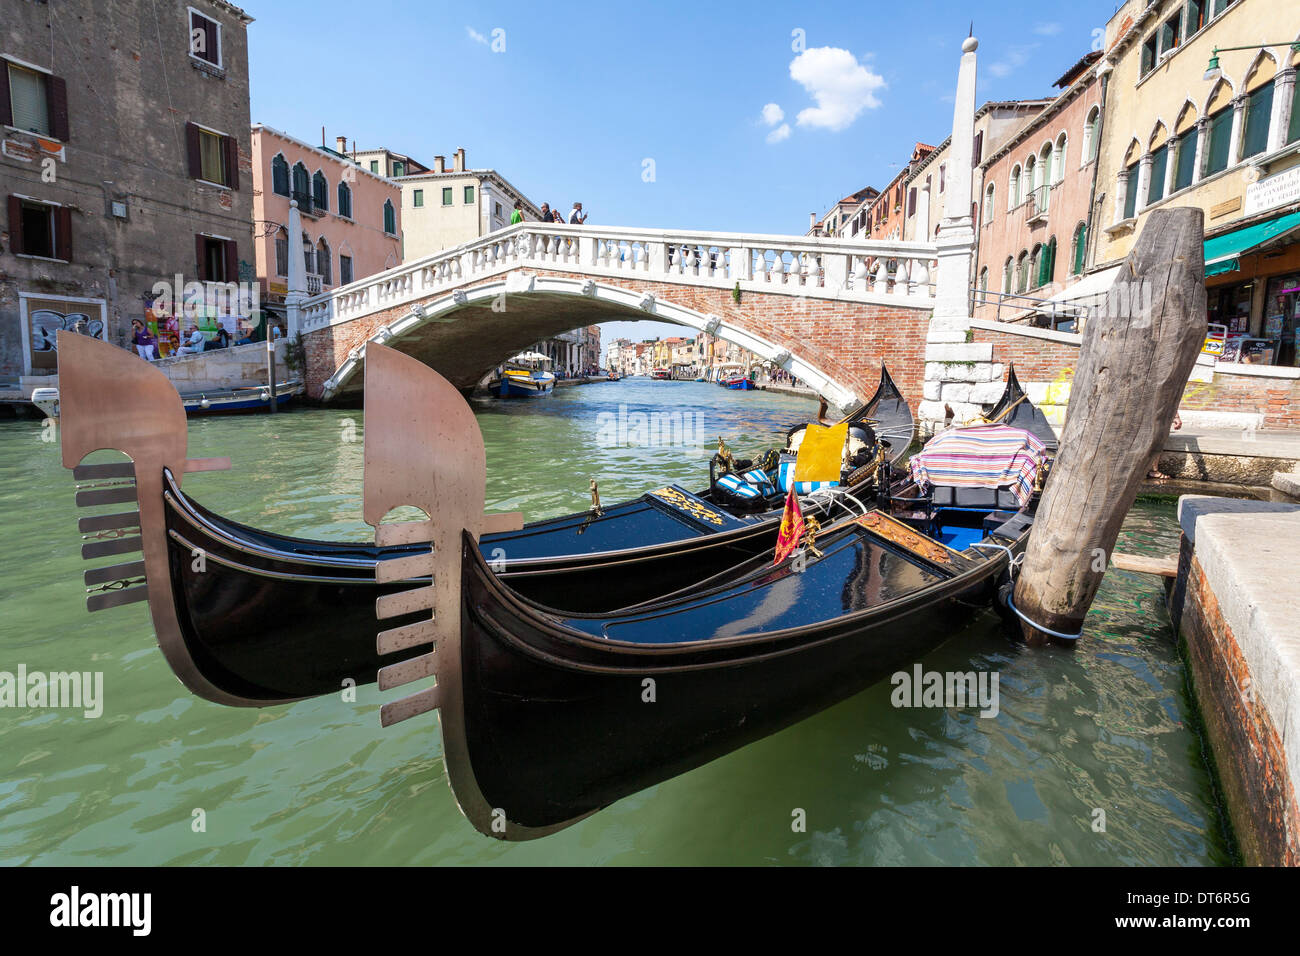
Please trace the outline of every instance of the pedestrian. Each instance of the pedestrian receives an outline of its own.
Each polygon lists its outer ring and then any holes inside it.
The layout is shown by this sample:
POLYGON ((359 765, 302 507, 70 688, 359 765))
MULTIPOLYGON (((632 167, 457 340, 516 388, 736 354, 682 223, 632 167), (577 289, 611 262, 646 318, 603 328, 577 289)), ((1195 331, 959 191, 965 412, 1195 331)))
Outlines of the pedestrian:
POLYGON ((568 224, 582 225, 586 220, 587 216, 582 209, 582 203, 575 201, 569 215, 568 224))
POLYGON ((185 344, 177 349, 177 354, 198 354, 204 351, 205 338, 202 332, 198 329, 197 324, 191 322, 185 344))
POLYGON ((553 215, 549 203, 545 202, 541 205, 540 210, 539 221, 543 223, 548 223, 553 222, 553 215))
POLYGON ((139 357, 147 361, 151 361, 158 358, 156 339, 141 319, 132 319, 133 334, 132 341, 136 348, 139 357))
POLYGON ((557 207, 552 210, 552 221, 559 224, 564 224, 565 220, 563 215, 557 207))
POLYGON ((272 341, 277 341, 283 337, 283 328, 277 323, 271 326, 271 337, 272 341))
POLYGON ((515 200, 514 207, 510 219, 510 224, 513 225, 521 223, 524 221, 522 202, 521 200, 515 200))

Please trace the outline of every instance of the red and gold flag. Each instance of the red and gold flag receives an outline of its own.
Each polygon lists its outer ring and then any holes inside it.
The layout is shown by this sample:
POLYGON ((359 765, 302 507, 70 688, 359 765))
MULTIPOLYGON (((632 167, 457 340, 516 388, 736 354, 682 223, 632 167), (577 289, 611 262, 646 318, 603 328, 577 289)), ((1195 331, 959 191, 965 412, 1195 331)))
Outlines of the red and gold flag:
POLYGON ((782 563, 798 546, 804 534, 805 524, 795 491, 792 486, 786 499, 776 547, 774 565, 782 563))

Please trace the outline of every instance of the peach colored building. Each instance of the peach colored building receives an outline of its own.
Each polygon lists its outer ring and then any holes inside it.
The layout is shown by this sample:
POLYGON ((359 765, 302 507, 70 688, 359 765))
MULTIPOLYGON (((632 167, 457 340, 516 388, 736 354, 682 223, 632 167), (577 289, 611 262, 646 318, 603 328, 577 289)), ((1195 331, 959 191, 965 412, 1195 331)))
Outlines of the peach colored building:
POLYGON ((876 240, 901 240, 903 236, 903 227, 907 212, 904 202, 909 202, 915 215, 915 190, 909 201, 906 183, 914 168, 934 150, 933 146, 917 142, 914 147, 909 160, 883 190, 867 205, 865 210, 850 217, 851 226, 857 226, 865 231, 865 238, 876 240))
POLYGON ((1101 88, 1096 69, 1101 53, 1092 51, 1073 65, 1055 84, 1064 91, 999 145, 982 163, 983 187, 978 206, 975 317, 1006 320, 1020 315, 1078 281, 1090 266, 1089 210, 1092 200, 1100 132, 1101 88))
POLYGON ((291 199, 297 199, 303 234, 295 239, 306 248, 307 294, 314 295, 402 264, 401 186, 331 149, 312 145, 259 123, 252 127, 254 238, 257 274, 262 286, 264 308, 283 321, 283 302, 288 290, 290 238, 287 228, 291 199))

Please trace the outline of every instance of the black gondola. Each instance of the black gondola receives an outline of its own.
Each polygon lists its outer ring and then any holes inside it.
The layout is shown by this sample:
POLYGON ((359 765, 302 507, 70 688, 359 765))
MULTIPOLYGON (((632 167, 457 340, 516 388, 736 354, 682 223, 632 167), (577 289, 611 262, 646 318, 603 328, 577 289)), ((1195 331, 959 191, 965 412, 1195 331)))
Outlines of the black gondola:
MULTIPOLYGON (((187 497, 180 488, 181 473, 201 466, 185 458, 184 418, 174 414, 175 392, 157 371, 117 348, 79 349, 80 339, 61 358, 65 387, 63 435, 65 460, 78 479, 134 480, 137 486, 83 491, 77 501, 87 506, 140 500, 140 512, 81 519, 82 532, 99 536, 83 550, 88 558, 145 551, 146 560, 87 571, 91 610, 149 599, 163 652, 184 683, 198 695, 227 704, 264 706, 336 691, 348 680, 361 684, 375 682, 379 669, 414 657, 415 647, 378 648, 371 630, 376 599, 419 580, 419 575, 385 585, 376 583, 376 567, 427 552, 427 543, 378 544, 319 541, 274 534, 226 519, 187 497), (86 452, 100 448, 125 450, 136 462, 102 466, 79 466, 86 452), (123 401, 114 409, 103 404, 104 381, 134 382, 131 389, 114 388, 123 401), (161 557, 156 575, 145 575, 150 553, 161 557), (146 576, 164 586, 131 587, 146 576)), ((729 509, 708 490, 697 495, 672 485, 628 502, 482 535, 481 543, 495 570, 522 596, 578 611, 601 611, 638 603, 709 577, 773 546, 781 513, 762 501, 758 509, 729 509)), ((912 414, 883 367, 879 389, 851 418, 876 421, 884 434, 911 436, 912 414)), ((825 521, 861 509, 859 502, 825 494, 805 499, 805 507, 825 521)), ((882 444, 891 459, 899 452, 882 444)))

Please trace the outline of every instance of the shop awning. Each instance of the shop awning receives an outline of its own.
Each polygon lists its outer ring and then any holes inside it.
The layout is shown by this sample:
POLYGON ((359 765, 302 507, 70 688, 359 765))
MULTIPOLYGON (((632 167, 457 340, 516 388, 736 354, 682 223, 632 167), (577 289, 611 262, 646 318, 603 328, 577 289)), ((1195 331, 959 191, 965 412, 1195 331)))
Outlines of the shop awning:
POLYGON ((1121 266, 1112 266, 1087 275, 1047 299, 1048 303, 1072 303, 1095 298, 1104 298, 1116 278, 1121 266))
POLYGON ((1280 237, 1300 229, 1300 211, 1298 211, 1240 229, 1205 241, 1204 250, 1205 274, 1207 278, 1239 269, 1239 256, 1280 237))

